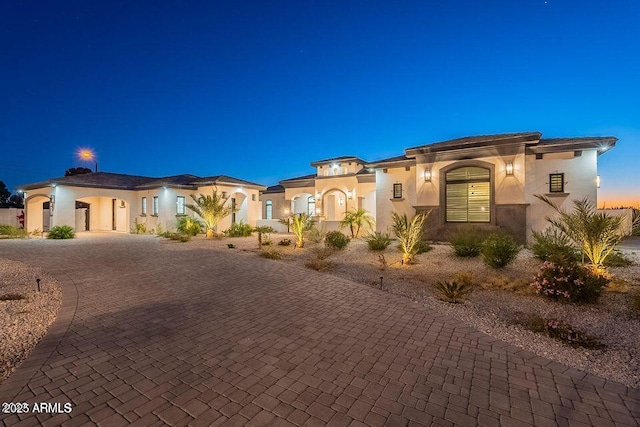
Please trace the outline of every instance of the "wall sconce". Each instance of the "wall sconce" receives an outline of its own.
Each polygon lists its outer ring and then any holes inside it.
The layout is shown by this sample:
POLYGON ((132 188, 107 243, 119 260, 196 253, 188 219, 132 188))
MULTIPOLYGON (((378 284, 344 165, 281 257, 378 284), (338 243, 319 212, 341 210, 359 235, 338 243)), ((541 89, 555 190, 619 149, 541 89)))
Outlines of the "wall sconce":
POLYGON ((316 192, 316 197, 317 199, 321 198, 321 194, 322 196, 321 192, 317 191, 319 192, 316 192))
POLYGON ((600 175, 597 175, 596 178, 596 184, 597 188, 600 188, 601 184, 601 179, 600 175))
POLYGON ((513 162, 507 162, 506 165, 506 175, 509 176, 513 175, 514 173, 514 167, 513 162))
POLYGON ((289 215, 290 211, 288 208, 285 208, 284 211, 285 215, 289 215))
POLYGON ((339 200, 339 205, 342 206, 344 205, 344 198, 341 197, 339 200))
POLYGON ((353 197, 353 193, 352 191, 348 191, 347 194, 347 199, 351 200, 353 197))
POLYGON ((430 169, 425 169, 424 174, 424 181, 427 182, 431 182, 432 175, 430 169))

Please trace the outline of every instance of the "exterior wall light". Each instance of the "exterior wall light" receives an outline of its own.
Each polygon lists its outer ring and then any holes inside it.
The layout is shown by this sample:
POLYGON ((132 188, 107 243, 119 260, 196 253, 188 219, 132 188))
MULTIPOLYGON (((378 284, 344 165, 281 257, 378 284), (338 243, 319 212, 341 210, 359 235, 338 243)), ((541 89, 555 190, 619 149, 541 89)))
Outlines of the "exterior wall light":
POLYGON ((601 184, 601 179, 600 175, 597 175, 596 178, 596 184, 597 188, 600 188, 601 184))
POLYGON ((344 198, 341 197, 339 200, 339 205, 342 206, 344 205, 344 198))
POLYGON ((353 192, 349 190, 347 193, 347 199, 351 200, 353 197, 353 192))
POLYGON ((431 182, 432 177, 432 173, 431 173, 430 169, 425 169, 424 174, 424 181, 427 182, 431 182))
POLYGON ((513 162, 507 162, 506 165, 506 175, 508 176, 512 176, 514 173, 514 167, 513 162))

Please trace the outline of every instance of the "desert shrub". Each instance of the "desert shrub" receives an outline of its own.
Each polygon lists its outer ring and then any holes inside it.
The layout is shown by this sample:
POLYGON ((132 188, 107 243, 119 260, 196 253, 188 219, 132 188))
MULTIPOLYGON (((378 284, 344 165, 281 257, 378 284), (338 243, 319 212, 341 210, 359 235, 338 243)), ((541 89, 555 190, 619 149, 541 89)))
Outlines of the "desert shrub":
POLYGON ((281 260, 283 257, 282 253, 274 249, 270 249, 266 250, 262 250, 259 255, 264 258, 275 260, 281 260))
POLYGON ((455 274, 454 275, 454 281, 460 284, 466 285, 467 286, 473 286, 474 284, 474 277, 472 272, 468 271, 463 271, 455 274))
POLYGON ((564 265, 556 264, 547 260, 540 268, 531 286, 535 289, 537 293, 553 300, 568 302, 572 302, 595 303, 598 299, 604 288, 607 284, 608 280, 602 276, 595 274, 589 269, 583 267, 577 264, 564 265))
POLYGON ((65 225, 60 226, 55 226, 50 229, 47 238, 50 239, 73 239, 75 236, 75 232, 72 227, 65 225))
POLYGON ((234 249, 235 247, 235 245, 231 243, 228 243, 227 246, 229 249, 234 249))
POLYGON ((422 240, 421 240, 417 242, 415 247, 416 253, 417 254, 427 253, 433 249, 431 245, 426 241, 422 240))
POLYGON ((487 282, 488 288, 493 289, 497 289, 503 291, 524 294, 530 294, 535 292, 530 285, 530 282, 523 278, 519 277, 511 277, 507 275, 500 275, 489 278, 487 282))
POLYGON ((483 243, 486 238, 486 233, 475 227, 465 227, 458 230, 451 236, 450 241, 456 255, 460 257, 477 257, 481 252, 483 243))
POLYGON ((601 349, 606 346, 597 339, 580 331, 563 321, 556 319, 547 319, 537 314, 520 316, 516 319, 516 323, 533 332, 540 333, 552 338, 563 342, 573 347, 581 347, 589 349, 601 349))
POLYGON ((369 249, 373 251, 383 251, 392 243, 392 239, 389 233, 383 232, 375 232, 363 237, 367 243, 369 249))
POLYGON ((318 244, 323 243, 327 234, 326 228, 323 224, 320 228, 314 225, 308 230, 306 237, 311 243, 318 244))
POLYGON ((202 232, 202 227, 203 229, 202 223, 198 220, 194 218, 187 216, 181 216, 178 221, 177 229, 180 233, 191 236, 195 236, 202 232))
POLYGON ((531 247, 534 256, 542 261, 551 261, 555 263, 564 264, 578 262, 580 259, 580 252, 572 245, 572 241, 565 235, 555 228, 548 228, 542 232, 533 231, 532 237, 534 241, 531 247))
POLYGON ((250 225, 246 224, 242 222, 237 223, 233 223, 230 228, 223 232, 230 237, 247 237, 252 235, 253 229, 250 225))
POLYGON ((493 268, 501 268, 512 262, 516 257, 519 252, 519 245, 511 236, 495 233, 488 236, 483 243, 481 251, 485 264, 493 268))
POLYGON ((463 298, 467 296, 472 289, 471 285, 460 282, 455 281, 451 281, 439 282, 435 284, 435 289, 440 293, 444 300, 450 303, 459 303, 463 298))
POLYGON ((292 242, 291 239, 283 239, 278 242, 279 247, 280 246, 290 246, 292 242))
POLYGON ((156 229, 156 235, 160 237, 165 237, 164 235, 165 231, 163 229, 162 225, 159 223, 158 222, 156 229))
POLYGON ((613 250, 609 255, 604 261, 604 265, 608 267, 627 267, 633 264, 633 261, 627 257, 621 252, 618 250, 613 250))
POLYGON ((331 231, 326 234, 324 242, 326 247, 334 249, 341 250, 345 248, 348 244, 350 240, 349 237, 339 231, 331 231))
POLYGON ((163 237, 165 237, 175 241, 184 242, 182 243, 190 241, 191 237, 191 235, 186 234, 178 232, 165 232, 163 237))
POLYGON ((8 293, 10 294, 5 294, 0 296, 0 301, 15 301, 27 299, 27 297, 21 294, 15 293, 8 293))
POLYGON ((132 227, 130 232, 133 234, 146 234, 147 230, 146 223, 140 223, 137 218, 135 218, 133 227, 132 227))
POLYGON ((0 238, 23 238, 28 236, 30 234, 24 229, 8 225, 0 225, 0 238))
POLYGON ((636 236, 640 236, 640 209, 634 208, 632 212, 632 235, 636 236))
POLYGON ((416 254, 418 249, 417 245, 422 240, 422 236, 424 232, 423 227, 425 221, 431 211, 417 214, 410 221, 406 214, 400 215, 396 212, 392 212, 392 228, 395 235, 400 243, 400 248, 403 253, 402 260, 403 264, 410 264, 416 254))
POLYGON ((308 259, 305 263, 305 267, 318 271, 325 271, 329 270, 333 267, 333 263, 328 259, 335 251, 331 248, 326 247, 322 248, 318 247, 313 249, 312 253, 312 257, 308 259))

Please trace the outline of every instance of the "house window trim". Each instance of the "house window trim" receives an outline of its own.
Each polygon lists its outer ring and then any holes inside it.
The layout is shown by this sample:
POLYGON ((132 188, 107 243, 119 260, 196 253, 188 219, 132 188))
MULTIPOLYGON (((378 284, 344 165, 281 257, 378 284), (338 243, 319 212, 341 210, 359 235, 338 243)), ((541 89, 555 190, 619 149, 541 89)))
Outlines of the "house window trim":
POLYGON ((495 183, 495 164, 478 160, 461 160, 444 167, 439 170, 439 179, 440 183, 439 188, 439 216, 440 224, 448 226, 455 226, 458 224, 462 225, 467 224, 496 225, 495 183), (450 222, 446 221, 446 174, 456 169, 464 167, 478 167, 490 170, 489 171, 490 208, 489 212, 490 222, 450 222))
POLYGON ((549 193, 552 194, 564 194, 565 192, 565 174, 563 173, 553 173, 549 174, 549 193), (560 190, 554 190, 553 181, 553 177, 555 176, 559 176, 561 180, 560 183, 560 190))
POLYGON ((176 196, 176 215, 178 215, 182 216, 186 215, 186 197, 184 196, 176 196), (180 199, 182 199, 182 204, 180 204, 180 199))
POLYGON ((272 220, 273 218, 273 202, 271 199, 267 199, 265 202, 265 219, 268 220, 272 220))
POLYGON ((402 200, 403 198, 403 184, 401 183, 395 183, 393 184, 392 193, 392 200, 402 200))
POLYGON ((152 216, 158 216, 159 214, 159 196, 153 196, 152 207, 152 216))

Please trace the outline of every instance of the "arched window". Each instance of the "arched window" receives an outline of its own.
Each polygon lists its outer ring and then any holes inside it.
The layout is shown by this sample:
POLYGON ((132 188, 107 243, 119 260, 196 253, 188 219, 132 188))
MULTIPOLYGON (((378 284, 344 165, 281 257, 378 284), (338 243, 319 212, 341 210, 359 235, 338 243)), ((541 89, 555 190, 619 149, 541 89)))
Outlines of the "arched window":
POLYGON ((445 177, 446 185, 446 221, 458 223, 486 223, 491 221, 490 205, 491 199, 490 170, 482 167, 462 167, 447 172, 445 177))
POLYGON ((315 198, 311 196, 309 197, 308 198, 308 203, 307 201, 308 206, 307 213, 311 216, 315 216, 315 198))
POLYGON ((266 219, 270 220, 274 218, 272 218, 273 204, 272 200, 266 200, 265 205, 265 213, 266 219))

